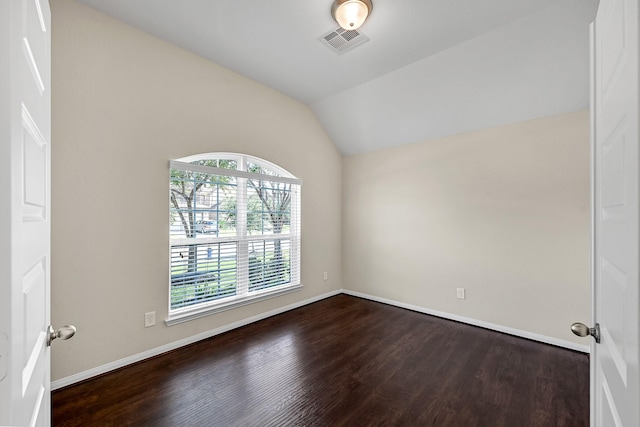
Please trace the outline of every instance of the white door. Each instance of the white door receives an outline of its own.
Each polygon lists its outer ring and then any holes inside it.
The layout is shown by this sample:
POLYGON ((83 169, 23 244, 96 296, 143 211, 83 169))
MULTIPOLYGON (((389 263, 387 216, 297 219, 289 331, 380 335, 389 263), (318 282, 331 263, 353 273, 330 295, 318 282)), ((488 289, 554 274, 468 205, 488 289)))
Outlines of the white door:
POLYGON ((48 347, 50 258, 50 12, 48 0, 2 0, 0 7, 0 130, 1 134, 0 165, 0 425, 21 426, 50 426, 50 352, 48 347))
POLYGON ((593 157, 595 169, 594 184, 594 319, 600 326, 601 342, 592 344, 592 424, 598 426, 640 427, 639 316, 639 206, 638 93, 638 0, 600 0, 592 38, 592 50, 595 54, 592 70, 595 136, 593 157))

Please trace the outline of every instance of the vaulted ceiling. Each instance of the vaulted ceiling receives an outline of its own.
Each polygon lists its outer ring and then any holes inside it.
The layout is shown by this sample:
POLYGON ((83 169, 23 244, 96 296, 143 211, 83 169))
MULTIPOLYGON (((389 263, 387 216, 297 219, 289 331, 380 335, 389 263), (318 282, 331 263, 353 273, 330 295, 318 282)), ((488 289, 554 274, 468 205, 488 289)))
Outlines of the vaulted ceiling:
POLYGON ((116 18, 284 93, 308 105, 342 153, 348 155, 499 125, 569 112, 588 107, 589 45, 588 26, 595 14, 598 0, 373 0, 373 12, 360 31, 370 40, 341 55, 320 42, 321 36, 338 27, 330 13, 332 0, 80 0, 116 18))

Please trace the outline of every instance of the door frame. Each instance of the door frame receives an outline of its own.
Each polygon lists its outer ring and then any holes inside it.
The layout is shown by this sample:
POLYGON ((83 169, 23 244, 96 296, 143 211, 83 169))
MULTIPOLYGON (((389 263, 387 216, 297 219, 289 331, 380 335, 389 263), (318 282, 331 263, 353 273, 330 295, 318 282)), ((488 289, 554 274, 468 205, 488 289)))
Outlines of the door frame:
MULTIPOLYGON (((589 24, 589 85, 589 115, 590 141, 589 145, 590 159, 590 226, 590 292, 591 296, 590 301, 590 316, 589 325, 594 324, 596 319, 595 300, 596 291, 595 286, 595 223, 596 219, 595 210, 595 176, 596 170, 595 165, 596 143, 595 120, 596 116, 595 111, 595 71, 596 67, 595 62, 595 20, 589 24)), ((595 379, 596 371, 593 359, 596 350, 595 345, 595 340, 589 339, 590 377, 590 426, 595 427, 595 399, 596 383, 595 379)))

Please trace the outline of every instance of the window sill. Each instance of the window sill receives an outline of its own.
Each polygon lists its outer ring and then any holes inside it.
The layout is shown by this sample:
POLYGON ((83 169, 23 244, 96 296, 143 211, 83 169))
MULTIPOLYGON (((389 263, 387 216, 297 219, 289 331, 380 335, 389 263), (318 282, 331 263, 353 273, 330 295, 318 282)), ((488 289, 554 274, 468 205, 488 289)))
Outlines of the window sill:
POLYGON ((171 326, 221 312, 268 299, 301 290, 303 286, 300 284, 277 289, 269 289, 249 296, 237 297, 233 297, 223 302, 214 302, 208 305, 190 309, 184 309, 170 316, 165 321, 166 326, 171 326))

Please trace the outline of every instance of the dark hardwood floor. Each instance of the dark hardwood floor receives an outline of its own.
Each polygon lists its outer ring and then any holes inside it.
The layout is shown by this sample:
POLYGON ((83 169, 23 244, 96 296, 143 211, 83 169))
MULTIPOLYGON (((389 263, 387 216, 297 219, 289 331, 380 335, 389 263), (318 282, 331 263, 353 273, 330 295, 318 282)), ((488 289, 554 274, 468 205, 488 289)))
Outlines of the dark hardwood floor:
POLYGON ((52 393, 54 426, 497 426, 515 427, 536 426, 589 426, 589 364, 587 355, 483 329, 345 295, 339 295, 229 332, 52 393))

